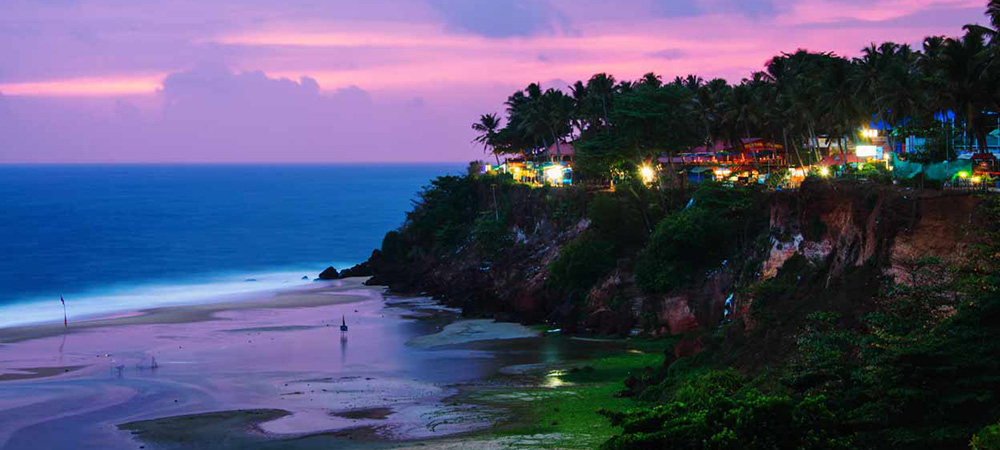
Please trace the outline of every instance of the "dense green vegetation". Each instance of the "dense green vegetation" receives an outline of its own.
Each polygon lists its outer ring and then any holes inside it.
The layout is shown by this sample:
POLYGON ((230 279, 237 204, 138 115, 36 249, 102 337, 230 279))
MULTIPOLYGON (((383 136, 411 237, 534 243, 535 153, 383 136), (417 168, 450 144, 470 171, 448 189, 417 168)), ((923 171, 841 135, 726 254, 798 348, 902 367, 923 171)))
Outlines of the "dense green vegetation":
POLYGON ((619 80, 603 72, 569 86, 544 89, 536 83, 511 95, 506 103, 506 123, 496 114, 483 115, 472 127, 480 133, 478 140, 490 154, 501 155, 531 155, 539 149, 572 137, 577 151, 577 176, 592 179, 622 178, 639 164, 655 157, 721 141, 740 149, 743 138, 760 137, 783 145, 790 163, 805 166, 833 147, 821 142, 843 143, 850 139, 864 141, 858 130, 870 122, 883 122, 890 131, 887 136, 891 146, 912 135, 928 138, 922 153, 908 156, 922 162, 956 158, 955 143, 985 150, 988 131, 996 125, 989 115, 1000 110, 1000 64, 996 64, 1000 46, 1000 0, 990 0, 987 12, 991 27, 968 25, 961 37, 930 36, 924 39, 921 50, 889 41, 864 48, 861 57, 849 59, 829 52, 794 51, 773 57, 762 71, 754 72, 736 85, 721 79, 705 80, 695 74, 665 82, 652 72, 637 80, 619 80), (953 115, 954 121, 941 119, 953 115))
POLYGON ((590 233, 562 247, 559 258, 552 262, 549 267, 550 274, 549 283, 554 289, 558 290, 564 295, 579 301, 586 293, 600 278, 615 266, 615 251, 614 244, 590 233))
MULTIPOLYGON (((527 187, 501 177, 473 175, 440 179, 427 189, 401 233, 386 236, 383 255, 456 254, 470 247, 486 257, 519 246, 511 231, 526 216, 555 225, 562 238, 557 258, 548 262, 547 305, 582 309, 588 294, 614 270, 635 278, 631 290, 652 297, 701 283, 711 271, 729 268, 740 278, 733 287, 750 301, 744 316, 684 336, 702 352, 689 357, 643 355, 642 370, 624 355, 618 370, 581 371, 554 377, 577 384, 572 390, 539 391, 528 405, 530 416, 552 418, 523 432, 588 435, 605 449, 996 449, 1000 440, 1000 239, 1000 202, 989 198, 979 210, 983 246, 969 250, 963 263, 947 263, 931 257, 893 263, 904 271, 901 279, 887 280, 882 261, 849 265, 834 280, 829 261, 813 261, 797 254, 786 261, 775 277, 757 282, 760 261, 753 261, 755 248, 768 237, 764 190, 708 183, 693 190, 666 183, 650 187, 636 180, 636 165, 657 156, 720 140, 739 146, 740 138, 754 136, 785 144, 791 163, 806 164, 821 157, 819 137, 835 142, 861 138, 854 135, 861 124, 875 119, 891 126, 890 143, 914 134, 929 138, 925 153, 912 156, 918 162, 955 158, 955 136, 969 135, 971 145, 985 148, 985 113, 1000 111, 1000 31, 1000 0, 993 0, 988 11, 993 28, 969 26, 961 38, 928 37, 920 51, 892 43, 870 46, 859 59, 802 51, 773 57, 765 69, 736 85, 691 76, 664 83, 652 73, 636 81, 618 81, 604 73, 574 84, 569 94, 534 84, 508 98, 505 125, 497 115, 484 115, 476 126, 483 147, 494 154, 527 154, 572 135, 578 154, 576 170, 590 177, 614 180, 614 192, 527 187), (516 196, 533 198, 546 209, 530 211, 510 200, 516 196), (606 423, 593 416, 598 405, 606 406, 606 423), (939 122, 940 115, 954 114, 956 121, 939 122), (619 383, 629 375, 626 390, 619 383)), ((885 182, 891 175, 879 164, 860 166, 851 178, 885 182)), ((821 219, 801 223, 804 239, 818 241, 828 230, 821 219)), ((852 208, 868 209, 876 197, 859 195, 852 208)), ((600 306, 611 310, 623 303, 609 294, 600 306)), ((787 244, 793 237, 786 231, 773 239, 787 244)), ((641 313, 656 317, 656 300, 641 313)), ((820 183, 814 174, 805 185, 820 183)))
MULTIPOLYGON (((910 262, 902 284, 886 283, 873 311, 863 316, 859 324, 835 312, 815 312, 800 326, 793 349, 767 370, 749 373, 735 371, 724 363, 725 355, 703 356, 695 364, 682 358, 660 374, 662 381, 649 387, 638 397, 648 403, 628 412, 607 412, 613 424, 623 427, 624 432, 605 443, 604 449, 706 449, 871 448, 954 449, 971 448, 995 448, 1000 414, 1000 326, 1000 293, 997 289, 1000 273, 1000 246, 995 239, 1000 231, 1000 202, 992 198, 984 208, 987 215, 984 233, 991 237, 968 266, 950 267, 931 257, 910 262)), ((796 287, 795 279, 808 272, 808 267, 792 262, 791 270, 759 286, 758 298, 766 298, 796 287)), ((764 303, 754 313, 763 316, 788 314, 764 303)), ((716 345, 717 352, 739 350, 716 345)), ((751 347, 757 341, 750 339, 743 344, 751 347)), ((726 326, 716 333, 725 336, 726 326)))
POLYGON ((472 400, 502 407, 513 411, 513 423, 494 432, 501 437, 538 437, 528 445, 512 445, 512 448, 574 448, 587 449, 596 448, 616 433, 616 427, 598 415, 598 410, 622 412, 639 405, 634 399, 617 395, 623 378, 650 372, 662 363, 662 349, 671 344, 670 340, 630 340, 618 341, 626 348, 620 351, 597 354, 589 359, 550 370, 543 375, 543 386, 519 390, 500 389, 476 394, 472 400))
POLYGON ((447 251, 462 243, 463 239, 469 235, 469 228, 478 216, 481 209, 477 196, 473 192, 472 177, 443 176, 434 180, 421 192, 419 201, 415 202, 413 210, 407 213, 406 232, 411 242, 415 245, 429 249, 447 251))
POLYGON ((662 217, 664 206, 660 198, 655 195, 655 191, 638 182, 618 192, 597 194, 589 203, 585 217, 591 222, 586 232, 562 248, 558 258, 549 265, 550 276, 549 284, 559 294, 579 301, 600 278, 616 267, 618 261, 623 258, 626 262, 645 245, 650 226, 662 217))
POLYGON ((705 183, 699 187, 688 206, 665 217, 656 227, 647 245, 640 254, 635 266, 637 284, 648 292, 665 292, 693 281, 710 268, 718 267, 723 260, 734 255, 734 249, 751 240, 762 230, 766 229, 766 218, 761 207, 762 193, 750 187, 733 187, 712 183, 705 183))
MULTIPOLYGON (((753 299, 748 312, 758 331, 743 336, 744 323, 727 323, 685 338, 698 340, 706 351, 662 365, 663 356, 644 353, 642 361, 629 359, 627 370, 566 373, 554 378, 574 384, 571 396, 558 390, 534 392, 530 414, 545 414, 548 425, 539 423, 533 432, 582 433, 590 427, 606 449, 659 448, 726 449, 845 448, 994 449, 1000 415, 1000 246, 1000 201, 988 198, 980 209, 983 245, 973 250, 967 264, 952 266, 930 256, 902 263, 902 283, 886 283, 857 303, 836 303, 827 291, 852 288, 842 284, 828 289, 826 267, 797 255, 790 258, 775 277, 740 288, 753 299), (627 398, 615 397, 627 375, 642 374, 627 387, 627 398), (767 353, 761 363, 741 364, 741 356, 767 353), (773 346, 773 331, 787 335, 780 346, 773 346), (595 410, 603 406, 610 421, 602 423, 595 410)), ((709 183, 689 192, 624 185, 614 192, 589 193, 579 188, 556 189, 518 185, 496 176, 471 175, 438 179, 428 188, 402 230, 386 234, 382 255, 403 258, 438 253, 444 257, 468 250, 485 259, 502 256, 518 246, 510 229, 520 217, 547 217, 565 231, 577 227, 583 217, 590 221, 585 231, 564 245, 549 267, 549 295, 581 304, 590 289, 615 267, 635 274, 638 287, 655 294, 703 281, 705 272, 747 259, 746 251, 767 233, 763 191, 709 183), (523 195, 531 205, 512 201, 523 195)), ((803 222, 801 232, 809 239, 818 239, 827 231, 822 221, 803 222)), ((863 276, 870 268, 853 269, 863 276)))

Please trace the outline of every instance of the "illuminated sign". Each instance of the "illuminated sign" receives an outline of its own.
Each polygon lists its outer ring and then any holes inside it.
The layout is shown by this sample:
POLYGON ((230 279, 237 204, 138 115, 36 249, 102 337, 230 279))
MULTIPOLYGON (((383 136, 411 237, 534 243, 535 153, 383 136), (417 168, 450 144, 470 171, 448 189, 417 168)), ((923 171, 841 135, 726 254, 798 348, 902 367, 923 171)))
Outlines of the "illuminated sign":
POLYGON ((876 156, 877 152, 877 146, 871 145, 858 145, 856 148, 856 156, 862 158, 871 158, 876 156))

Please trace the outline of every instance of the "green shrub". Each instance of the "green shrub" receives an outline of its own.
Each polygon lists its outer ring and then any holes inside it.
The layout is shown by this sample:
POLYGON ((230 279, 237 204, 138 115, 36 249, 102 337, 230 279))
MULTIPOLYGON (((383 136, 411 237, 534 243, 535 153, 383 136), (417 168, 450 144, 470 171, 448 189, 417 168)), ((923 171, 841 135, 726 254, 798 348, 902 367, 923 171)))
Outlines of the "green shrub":
POLYGON ((747 290, 753 299, 749 312, 751 316, 759 322, 766 323, 783 319, 782 314, 787 312, 779 308, 783 301, 794 297, 802 280, 807 279, 816 272, 816 268, 811 265, 807 258, 797 253, 784 262, 777 274, 773 277, 750 286, 747 290))
POLYGON ((664 292, 685 283, 698 274, 699 269, 705 268, 725 251, 723 240, 716 239, 713 235, 727 232, 709 211, 699 208, 693 208, 688 210, 667 216, 657 227, 636 263, 635 270, 637 283, 647 292, 664 292))
POLYGON ((494 256, 502 250, 511 246, 513 241, 510 231, 506 225, 506 221, 502 215, 498 216, 494 211, 482 211, 472 226, 472 237, 477 247, 488 256, 494 256))
POLYGON ((622 427, 622 433, 606 442, 601 448, 605 450, 660 449, 741 449, 754 450, 851 448, 836 429, 836 419, 823 395, 797 398, 783 392, 764 392, 749 383, 745 377, 732 369, 691 372, 674 381, 676 389, 664 391, 668 398, 656 406, 630 410, 623 413, 602 412, 614 425, 622 427))
POLYGON ((984 428, 973 436, 970 442, 969 446, 971 450, 1000 450, 1000 424, 994 424, 984 428))
POLYGON ((463 243, 468 236, 469 229, 478 216, 478 202, 473 188, 475 181, 473 177, 442 176, 432 181, 419 195, 420 199, 414 203, 414 209, 408 213, 404 229, 405 234, 421 247, 442 250, 449 250, 463 243))
POLYGON ((390 260, 400 260, 406 257, 406 245, 399 231, 388 231, 384 237, 381 246, 381 254, 386 258, 390 260))
MULTIPOLYGON (((604 449, 828 449, 833 448, 930 450, 972 448, 976 450, 1000 449, 1000 303, 1000 219, 1000 201, 984 199, 981 226, 976 231, 986 239, 970 256, 968 266, 948 268, 932 257, 897 263, 908 274, 906 286, 890 285, 874 298, 849 299, 851 306, 805 314, 780 360, 757 372, 753 380, 729 369, 711 369, 740 350, 706 343, 710 351, 731 353, 719 358, 696 362, 685 357, 670 365, 662 382, 638 396, 639 407, 628 412, 606 414, 623 432, 605 443, 604 449)), ((775 278, 752 288, 755 308, 762 298, 767 312, 784 318, 801 317, 806 302, 816 302, 803 287, 821 287, 818 269, 800 257, 788 260, 775 278)), ((765 324, 757 328, 764 341, 743 335, 725 344, 768 345, 767 338, 782 330, 765 324)), ((831 285, 825 289, 844 289, 844 285, 831 285)))
POLYGON ((857 173, 861 178, 880 183, 888 183, 892 181, 893 176, 884 163, 880 162, 874 162, 870 163, 863 163, 857 173))
POLYGON ((554 189, 542 187, 546 193, 545 198, 548 215, 557 226, 562 229, 573 226, 581 220, 584 216, 586 211, 589 194, 586 190, 575 187, 567 187, 554 189))
POLYGON ((598 237, 585 233, 582 237, 563 246, 558 257, 549 266, 550 277, 548 281, 553 288, 566 295, 579 298, 583 296, 602 276, 615 267, 614 247, 612 243, 598 237))
POLYGON ((714 183, 704 183, 694 195, 692 204, 684 210, 668 215, 658 223, 635 265, 636 281, 645 292, 664 292, 700 278, 705 270, 718 266, 727 257, 734 254, 739 241, 750 233, 756 235, 761 227, 765 226, 763 208, 756 207, 760 197, 757 191, 751 188, 729 187, 714 183))
POLYGON ((590 228, 604 238, 613 241, 619 249, 629 248, 639 246, 645 241, 647 233, 644 225, 643 212, 634 204, 636 200, 614 195, 607 194, 596 196, 591 202, 587 212, 587 216, 591 223, 590 228))

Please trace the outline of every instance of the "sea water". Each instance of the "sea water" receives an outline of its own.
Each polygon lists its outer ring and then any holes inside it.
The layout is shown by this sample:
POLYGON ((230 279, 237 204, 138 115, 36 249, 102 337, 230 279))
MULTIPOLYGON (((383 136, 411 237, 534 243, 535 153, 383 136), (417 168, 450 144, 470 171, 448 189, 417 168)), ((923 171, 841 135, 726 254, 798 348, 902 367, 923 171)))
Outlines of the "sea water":
POLYGON ((251 165, 0 165, 0 327, 62 320, 61 294, 65 299, 70 318, 167 305, 192 303, 234 295, 311 283, 320 270, 330 265, 342 269, 365 260, 380 244, 385 232, 400 226, 422 187, 439 175, 461 173, 463 164, 251 165))

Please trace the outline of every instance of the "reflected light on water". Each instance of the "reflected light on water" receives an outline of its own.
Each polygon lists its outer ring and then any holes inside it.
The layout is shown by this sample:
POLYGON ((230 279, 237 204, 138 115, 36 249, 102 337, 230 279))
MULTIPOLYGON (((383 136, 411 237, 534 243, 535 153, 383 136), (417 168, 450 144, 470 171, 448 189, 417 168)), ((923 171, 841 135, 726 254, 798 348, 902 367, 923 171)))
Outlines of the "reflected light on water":
POLYGON ((561 377, 565 376, 567 372, 561 370, 557 370, 548 372, 542 381, 541 386, 548 388, 557 388, 567 386, 571 386, 572 384, 562 379, 561 377))

